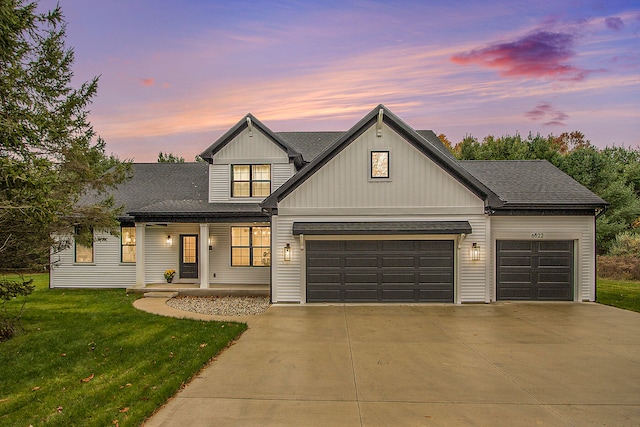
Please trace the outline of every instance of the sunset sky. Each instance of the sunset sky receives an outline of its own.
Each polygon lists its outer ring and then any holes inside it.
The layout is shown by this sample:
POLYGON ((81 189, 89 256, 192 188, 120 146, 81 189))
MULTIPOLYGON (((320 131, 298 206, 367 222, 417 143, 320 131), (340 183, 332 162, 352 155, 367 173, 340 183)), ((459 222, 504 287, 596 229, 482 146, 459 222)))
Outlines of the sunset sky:
MULTIPOLYGON (((640 1, 460 1, 375 1, 111 0, 58 0, 68 23, 66 44, 75 50, 75 85, 100 75, 98 94, 92 105, 90 119, 97 133, 107 141, 107 153, 141 162, 157 160, 159 151, 171 152, 189 161, 249 112, 275 131, 346 130, 381 102, 415 129, 431 129, 456 143, 469 134, 481 139, 488 135, 540 133, 544 135, 580 130, 596 145, 640 146, 640 1)), ((40 0, 40 10, 54 8, 56 0, 40 0)))

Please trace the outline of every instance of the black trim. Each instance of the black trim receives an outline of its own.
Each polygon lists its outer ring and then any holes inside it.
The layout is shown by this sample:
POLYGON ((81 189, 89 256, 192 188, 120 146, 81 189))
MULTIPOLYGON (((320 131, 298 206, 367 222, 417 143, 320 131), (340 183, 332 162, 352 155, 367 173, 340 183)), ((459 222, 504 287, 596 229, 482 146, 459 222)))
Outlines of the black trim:
POLYGON ((531 208, 509 209, 500 209, 492 210, 488 213, 493 216, 595 216, 595 208, 577 208, 573 209, 569 208, 541 208, 529 207, 531 208))
POLYGON ((387 222, 293 222, 293 235, 298 235, 302 234, 309 235, 403 235, 428 234, 426 235, 449 234, 472 234, 472 227, 468 221, 391 221, 387 222))

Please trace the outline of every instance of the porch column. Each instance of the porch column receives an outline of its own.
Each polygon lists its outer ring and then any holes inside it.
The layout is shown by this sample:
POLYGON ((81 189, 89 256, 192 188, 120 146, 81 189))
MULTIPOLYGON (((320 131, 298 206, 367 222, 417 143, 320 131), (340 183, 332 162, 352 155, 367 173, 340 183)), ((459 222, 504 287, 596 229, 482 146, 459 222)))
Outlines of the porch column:
POLYGON ((135 287, 145 287, 145 247, 146 241, 145 237, 146 225, 145 223, 135 223, 136 235, 136 282, 135 287))
POLYGON ((200 233, 199 237, 200 245, 200 288, 208 288, 209 284, 209 224, 200 224, 200 233))

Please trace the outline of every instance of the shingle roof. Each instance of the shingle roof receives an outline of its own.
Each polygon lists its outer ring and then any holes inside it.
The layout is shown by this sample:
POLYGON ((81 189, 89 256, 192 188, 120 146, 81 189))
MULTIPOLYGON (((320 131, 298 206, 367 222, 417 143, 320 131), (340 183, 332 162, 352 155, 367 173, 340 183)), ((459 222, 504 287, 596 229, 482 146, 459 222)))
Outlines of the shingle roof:
POLYGON ((303 156, 305 162, 310 162, 317 157, 320 153, 326 149, 342 135, 345 131, 316 131, 312 132, 276 132, 277 135, 287 142, 303 156))
POLYGON ((113 193, 115 206, 124 206, 124 216, 120 219, 127 220, 133 220, 135 216, 158 217, 174 217, 183 215, 194 217, 200 214, 207 216, 230 216, 245 215, 263 216, 259 203, 208 203, 209 180, 208 173, 208 164, 204 163, 133 163, 133 177, 119 186, 113 193))
POLYGON ((603 207, 607 205, 605 201, 580 184, 572 178, 545 160, 525 160, 521 161, 509 160, 496 161, 484 160, 476 161, 459 161, 460 165, 481 181, 505 202, 503 208, 525 208, 546 207, 553 208, 580 207, 584 208, 603 207))

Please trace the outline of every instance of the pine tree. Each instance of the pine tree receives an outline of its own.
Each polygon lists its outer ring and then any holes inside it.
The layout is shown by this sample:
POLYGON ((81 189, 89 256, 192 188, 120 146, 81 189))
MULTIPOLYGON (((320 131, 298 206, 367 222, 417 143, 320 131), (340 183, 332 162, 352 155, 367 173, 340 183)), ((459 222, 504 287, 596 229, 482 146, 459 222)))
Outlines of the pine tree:
MULTIPOLYGON (((59 250, 70 245, 70 238, 54 239, 54 235, 89 229, 116 231, 118 223, 112 199, 106 196, 107 192, 127 177, 131 166, 105 154, 105 142, 97 137, 88 119, 88 107, 97 90, 97 77, 77 88, 71 87, 73 50, 65 47, 65 23, 59 6, 46 13, 36 12, 37 3, 25 4, 24 0, 0 0, 0 270, 47 265, 50 250, 59 250)), ((86 243, 93 236, 88 233, 84 233, 77 238, 86 243)))

